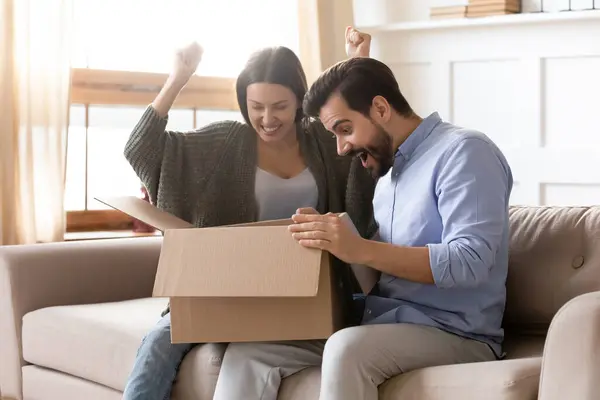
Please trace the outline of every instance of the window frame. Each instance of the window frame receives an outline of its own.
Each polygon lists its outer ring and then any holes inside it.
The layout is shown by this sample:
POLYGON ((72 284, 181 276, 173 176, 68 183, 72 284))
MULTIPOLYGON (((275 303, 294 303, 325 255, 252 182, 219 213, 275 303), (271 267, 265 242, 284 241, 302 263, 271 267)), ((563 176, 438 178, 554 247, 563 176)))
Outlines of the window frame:
MULTIPOLYGON (((71 79, 71 105, 81 105, 86 108, 85 129, 89 128, 88 109, 89 105, 147 106, 155 99, 168 78, 168 74, 143 72, 73 68, 71 79)), ((194 130, 196 127, 196 110, 209 109, 231 111, 239 110, 235 94, 235 78, 200 76, 194 75, 180 93, 174 104, 173 109, 178 108, 192 110, 194 114, 194 130)), ((86 164, 86 196, 86 210, 66 210, 66 232, 130 230, 134 227, 132 218, 116 210, 87 210, 87 179, 88 173, 86 164)))
MULTIPOLYGON (((86 106, 86 131, 88 126, 87 109, 90 105, 102 105, 145 106, 153 101, 166 81, 169 74, 80 68, 74 68, 72 72, 71 87, 71 104, 77 104, 86 106)), ((326 38, 325 32, 329 24, 324 18, 328 10, 327 2, 320 0, 297 0, 299 39, 299 56, 306 74, 309 86, 324 69, 323 62, 326 50, 322 44, 326 38)), ((194 75, 180 93, 172 108, 194 109, 194 129, 197 129, 196 110, 213 109, 239 111, 235 91, 235 78, 214 77, 194 75)), ((112 210, 86 210, 80 211, 67 211, 67 232, 98 231, 132 229, 133 219, 118 211, 112 210)), ((86 208, 87 204, 87 164, 86 166, 86 208)))

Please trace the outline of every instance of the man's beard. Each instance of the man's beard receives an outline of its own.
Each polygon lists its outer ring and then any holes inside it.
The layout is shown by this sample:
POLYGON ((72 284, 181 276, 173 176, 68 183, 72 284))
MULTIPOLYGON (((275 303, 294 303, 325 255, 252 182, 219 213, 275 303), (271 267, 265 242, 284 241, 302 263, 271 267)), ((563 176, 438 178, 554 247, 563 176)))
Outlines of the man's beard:
POLYGON ((376 179, 382 177, 387 174, 393 165, 394 161, 394 153, 392 147, 392 140, 390 135, 386 132, 384 128, 379 125, 374 123, 376 130, 375 137, 371 144, 362 149, 356 150, 352 152, 357 155, 363 153, 363 157, 366 159, 367 154, 369 154, 375 162, 376 165, 368 167, 372 175, 376 179))

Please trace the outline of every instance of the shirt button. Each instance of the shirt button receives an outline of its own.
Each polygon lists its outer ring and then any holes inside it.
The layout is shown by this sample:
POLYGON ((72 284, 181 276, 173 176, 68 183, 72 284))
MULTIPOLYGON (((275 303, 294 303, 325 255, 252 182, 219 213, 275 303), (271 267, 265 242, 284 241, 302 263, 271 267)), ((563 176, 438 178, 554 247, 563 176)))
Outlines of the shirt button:
POLYGON ((582 256, 576 256, 572 261, 572 267, 575 269, 577 269, 583 266, 584 262, 584 257, 582 256))
POLYGON ((366 309, 367 314, 371 314, 371 310, 370 309, 366 309))

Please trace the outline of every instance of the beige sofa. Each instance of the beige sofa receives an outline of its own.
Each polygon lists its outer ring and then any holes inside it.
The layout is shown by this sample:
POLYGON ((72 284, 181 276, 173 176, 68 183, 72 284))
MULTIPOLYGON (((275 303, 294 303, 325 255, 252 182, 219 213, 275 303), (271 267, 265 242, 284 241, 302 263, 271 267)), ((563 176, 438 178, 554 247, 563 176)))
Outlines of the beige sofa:
MULTIPOLYGON (((50 400, 80 399, 99 400, 119 400, 141 337, 157 320, 166 300, 150 298, 162 238, 136 238, 0 248, 0 386, 3 399, 50 400)), ((588 400, 600 398, 600 269, 600 208, 576 208, 512 207, 511 212, 511 260, 508 286, 508 304, 505 318, 507 359, 502 361, 425 368, 392 379, 380 387, 380 399, 460 399, 499 399, 588 400)), ((174 398, 205 400, 211 399, 225 346, 216 344, 197 346, 185 359, 174 389, 174 398)), ((309 368, 285 380, 279 398, 287 400, 318 399, 319 368, 309 368)))

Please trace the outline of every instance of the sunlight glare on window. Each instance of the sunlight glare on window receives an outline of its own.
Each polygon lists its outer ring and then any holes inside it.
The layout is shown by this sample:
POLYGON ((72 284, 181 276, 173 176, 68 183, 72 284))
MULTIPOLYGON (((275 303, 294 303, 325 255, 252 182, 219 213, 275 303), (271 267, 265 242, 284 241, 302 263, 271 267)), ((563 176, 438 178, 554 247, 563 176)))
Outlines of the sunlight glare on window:
POLYGON ((172 64, 173 55, 177 48, 193 40, 198 41, 205 50, 203 59, 197 71, 198 75, 233 77, 239 73, 251 52, 267 46, 285 45, 298 54, 299 44, 297 13, 297 0, 229 0, 221 2, 202 0, 78 0, 75 7, 77 38, 77 49, 74 59, 76 67, 138 71, 143 72, 169 72, 172 64))
POLYGON ((124 156, 123 151, 132 130, 143 113, 144 107, 118 106, 89 106, 88 148, 88 209, 106 209, 107 207, 95 200, 94 197, 101 196, 140 196, 141 182, 124 156))
POLYGON ((208 110, 205 109, 201 110, 196 110, 196 123, 198 129, 215 122, 230 120, 245 123, 243 117, 239 111, 219 110, 208 110))

